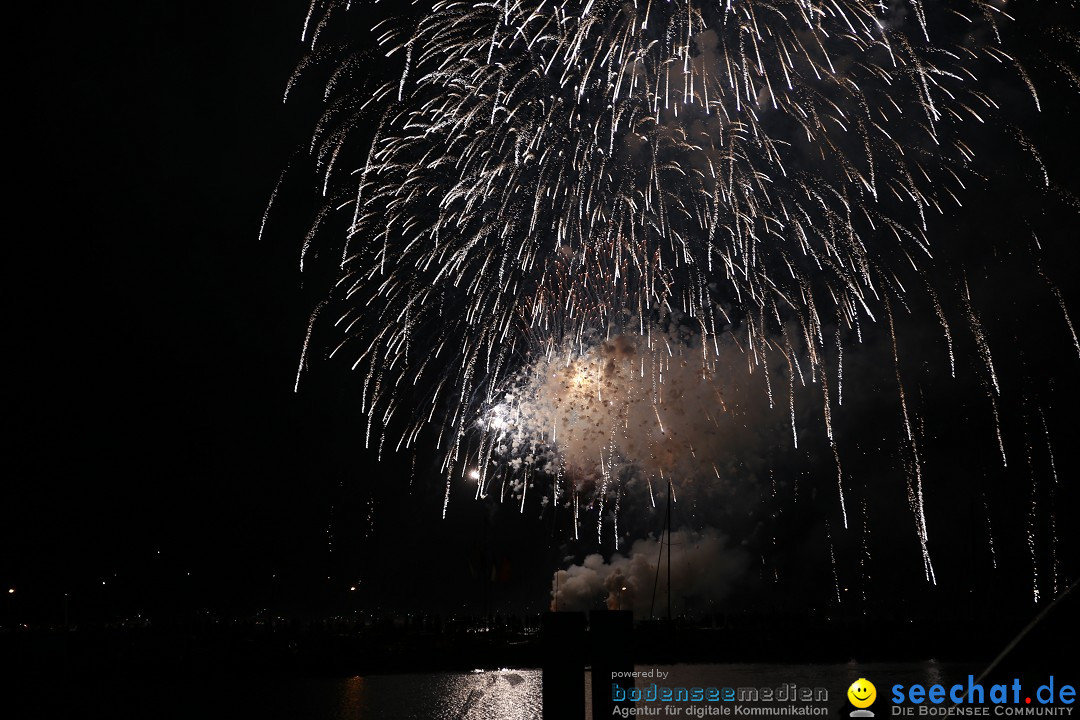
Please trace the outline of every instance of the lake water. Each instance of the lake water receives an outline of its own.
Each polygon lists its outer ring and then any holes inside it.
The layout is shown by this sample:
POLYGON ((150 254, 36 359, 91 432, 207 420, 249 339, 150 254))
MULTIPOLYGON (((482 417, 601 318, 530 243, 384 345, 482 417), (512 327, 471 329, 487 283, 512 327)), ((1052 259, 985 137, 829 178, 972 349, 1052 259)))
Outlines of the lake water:
MULTIPOLYGON (((147 718, 261 718, 279 720, 531 720, 542 717, 542 672, 534 669, 507 669, 466 673, 434 673, 275 680, 216 681, 201 683, 163 677, 151 683, 96 684, 71 689, 78 695, 68 699, 72 717, 147 718)), ((946 683, 962 681, 970 671, 978 675, 979 667, 928 662, 888 664, 785 665, 781 664, 637 665, 637 670, 670 673, 660 684, 676 687, 776 687, 793 682, 800 687, 825 687, 829 692, 828 710, 831 717, 842 703, 848 685, 862 676, 876 682, 880 693, 894 683, 946 683)), ((587 717, 591 717, 589 694, 586 690, 587 717)), ((646 687, 652 680, 638 680, 638 687, 646 687)), ((582 680, 588 689, 588 672, 582 680)))

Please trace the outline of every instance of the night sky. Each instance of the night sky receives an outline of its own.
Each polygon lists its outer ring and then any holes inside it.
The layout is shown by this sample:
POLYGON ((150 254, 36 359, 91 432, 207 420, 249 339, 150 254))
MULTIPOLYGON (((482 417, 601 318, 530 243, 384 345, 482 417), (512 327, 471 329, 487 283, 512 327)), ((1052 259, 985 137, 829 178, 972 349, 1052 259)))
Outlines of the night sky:
MULTIPOLYGON (((7 608, 20 621, 58 623, 67 592, 73 616, 87 621, 142 613, 319 614, 352 609, 537 612, 547 607, 551 574, 566 556, 578 561, 590 547, 570 542, 558 520, 471 500, 469 487, 455 486, 448 519, 440 519, 443 489, 433 453, 377 460, 364 448, 358 379, 345 363, 315 362, 297 394, 292 389, 309 311, 327 293, 325 281, 299 274, 299 246, 318 205, 314 178, 305 174, 304 146, 318 112, 317 83, 300 87, 287 105, 280 98, 299 57, 305 4, 237 2, 222 4, 165 3, 128 10, 62 3, 15 25, 26 46, 9 68, 19 101, 9 106, 7 236, 4 408, 7 467, 0 506, 0 585, 18 589, 7 608), (259 226, 280 172, 293 163, 260 242, 259 226)), ((941 358, 905 360, 926 407, 927 465, 935 469, 928 512, 942 587, 930 592, 921 580, 908 509, 898 496, 895 523, 883 522, 880 552, 896 554, 896 573, 877 572, 879 606, 954 604, 973 589, 993 591, 1018 608, 1030 603, 1025 477, 1049 477, 1040 439, 1030 441, 1037 459, 1025 467, 1025 439, 1044 409, 1060 481, 1055 501, 1062 577, 1076 578, 1077 453, 1073 430, 1080 364, 1061 314, 1030 265, 1032 235, 1044 245, 1043 264, 1079 320, 1080 296, 1074 288, 1076 210, 1038 190, 1027 173, 1009 173, 1020 153, 1001 150, 999 169, 954 217, 932 220, 950 239, 943 256, 968 266, 1004 376, 1032 389, 1000 407, 1012 462, 1009 473, 996 472, 990 420, 975 380, 943 383, 941 358), (998 571, 987 565, 977 487, 995 493, 998 571)), ((811 606, 826 602, 833 584, 826 558, 796 549, 822 538, 821 520, 810 512, 781 527, 778 560, 793 580, 772 591, 753 569, 732 606, 804 590, 811 606)), ((861 482, 897 476, 896 433, 874 429, 896 421, 895 385, 867 386, 861 413, 843 421, 851 450, 845 469, 861 482)), ((1043 92, 1044 113, 1027 128, 1059 187, 1078 193, 1077 96, 1051 84, 1043 92)), ((822 455, 798 470, 825 488, 836 480, 830 457, 822 455)), ((932 314, 906 327, 913 348, 937 323, 932 314)), ((755 543, 768 534, 749 510, 739 525, 755 543)), ((881 344, 864 351, 870 366, 890 350, 881 344)), ((846 562, 856 562, 858 549, 839 541, 846 562)), ((979 361, 970 346, 960 364, 970 369, 979 361)), ((656 518, 642 521, 639 533, 660 528, 656 518)), ((755 489, 736 493, 738 507, 755 489)))
MULTIPOLYGON (((342 602, 349 587, 408 557, 413 570, 380 594, 413 606, 457 576, 483 575, 486 510, 462 501, 448 523, 439 523, 440 481, 428 475, 409 491, 409 460, 376 464, 358 441, 363 428, 346 368, 329 368, 294 395, 293 383, 308 314, 322 289, 302 289, 297 257, 315 202, 298 191, 276 210, 264 238, 258 242, 259 223, 279 175, 307 134, 318 108, 281 104, 285 83, 304 50, 298 39, 306 7, 239 2, 217 7, 171 3, 127 11, 64 4, 32 21, 35 46, 26 60, 26 104, 20 113, 9 236, 16 258, 7 264, 9 382, 4 384, 10 468, 0 520, 3 584, 18 588, 19 609, 35 620, 56 620, 66 591, 89 613, 122 615, 156 607, 184 612, 205 607, 243 614, 276 601, 297 612, 324 612, 342 602)), ((523 538, 513 561, 526 563, 547 549, 523 538)), ((540 575, 528 589, 537 610, 543 607, 547 578, 540 575)), ((451 587, 467 594, 451 607, 484 601, 463 582, 451 587)), ((520 521, 507 529, 511 541, 536 527, 520 521)))

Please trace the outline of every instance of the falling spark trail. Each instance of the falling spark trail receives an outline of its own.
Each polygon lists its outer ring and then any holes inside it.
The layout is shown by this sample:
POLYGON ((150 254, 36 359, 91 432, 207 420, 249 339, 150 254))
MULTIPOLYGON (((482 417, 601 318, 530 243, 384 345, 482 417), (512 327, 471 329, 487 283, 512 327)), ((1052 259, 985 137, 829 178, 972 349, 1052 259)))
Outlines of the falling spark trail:
MULTIPOLYGON (((294 388, 312 358, 316 324, 332 323, 339 338, 329 357, 347 357, 363 385, 364 443, 416 450, 422 431, 433 431, 445 482, 442 515, 448 512, 452 484, 477 467, 476 497, 545 503, 548 495, 529 486, 553 480, 550 505, 571 508, 575 539, 594 511, 598 544, 608 517, 616 542, 630 481, 645 477, 653 507, 652 477, 724 484, 737 480, 729 454, 778 423, 788 452, 832 451, 843 527, 849 526, 846 492, 857 492, 856 463, 845 444, 846 479, 837 442, 859 409, 864 358, 887 331, 902 423, 905 480, 927 581, 937 582, 928 547, 923 476, 931 477, 915 372, 902 364, 897 334, 902 313, 937 314, 953 379, 964 367, 965 322, 981 367, 1003 467, 1007 467, 1001 416, 1010 417, 1008 361, 991 355, 994 315, 977 310, 964 268, 955 270, 932 216, 959 207, 971 181, 983 174, 971 135, 1009 124, 1006 105, 987 94, 1005 66, 1040 113, 1051 105, 1001 39, 1008 14, 979 0, 940 7, 837 0, 818 6, 800 0, 638 3, 528 0, 420 5, 410 16, 372 29, 379 63, 388 63, 384 78, 357 78, 355 48, 331 44, 327 25, 349 7, 332 0, 311 0, 300 37, 310 50, 286 84, 286 99, 302 78, 325 70, 324 109, 308 146, 326 201, 301 249, 301 270, 309 273, 324 222, 338 216, 347 229, 326 256, 340 261, 331 295, 310 313, 294 388), (954 34, 950 12, 966 20, 965 31, 954 34), (787 409, 779 394, 787 367, 787 409)), ((1036 162, 1048 188, 1047 168, 1022 128, 1001 131, 1036 162)), ((1061 292, 1050 284, 1079 357, 1080 345, 1061 292)), ((865 494, 851 508, 862 513, 862 564, 868 561, 865 494)), ((282 172, 259 225, 261 238, 285 178, 282 172)), ((828 537, 837 601, 842 602, 832 529, 828 537)), ((986 496, 990 553, 997 563, 986 496)))

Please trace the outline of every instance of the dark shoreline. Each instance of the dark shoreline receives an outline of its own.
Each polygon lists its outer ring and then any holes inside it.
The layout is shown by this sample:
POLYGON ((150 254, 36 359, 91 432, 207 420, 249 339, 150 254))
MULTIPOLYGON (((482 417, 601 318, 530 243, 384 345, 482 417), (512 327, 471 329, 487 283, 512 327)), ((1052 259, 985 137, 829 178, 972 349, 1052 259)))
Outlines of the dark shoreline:
MULTIPOLYGON (((199 676, 263 674, 309 676, 333 676, 507 668, 539 668, 544 664, 540 632, 529 629, 482 628, 434 629, 429 627, 359 626, 345 621, 263 624, 221 621, 193 624, 147 624, 140 627, 103 627, 69 629, 30 629, 0 632, 0 655, 13 660, 16 671, 64 671, 68 676, 139 675, 165 672, 199 676)), ((988 663, 1014 635, 1013 627, 990 629, 977 623, 962 628, 955 621, 897 625, 836 622, 797 625, 778 622, 727 627, 703 627, 659 622, 638 624, 628 641, 633 664, 777 663, 792 664, 821 664, 849 662, 910 662, 925 661, 988 663)), ((580 647, 566 647, 567 653, 582 653, 590 640, 587 633, 580 647)))
MULTIPOLYGON (((809 664, 940 661, 988 666, 1007 648, 1011 649, 997 667, 999 673, 1042 668, 1056 673, 1072 665, 1072 644, 1080 625, 1079 601, 1071 592, 1039 614, 1026 616, 897 618, 864 616, 832 617, 759 613, 716 616, 706 621, 642 621, 614 634, 600 630, 612 614, 604 610, 587 617, 597 622, 595 630, 586 630, 586 614, 580 614, 576 632, 553 634, 544 644, 542 616, 356 616, 311 620, 265 617, 230 619, 205 614, 197 618, 146 619, 81 626, 0 628, 0 657, 18 675, 61 673, 65 677, 138 677, 169 673, 188 676, 335 676, 544 667, 545 659, 565 657, 586 665, 597 652, 607 655, 616 642, 621 665, 741 663, 809 664)), ((570 620, 572 613, 551 613, 546 619, 570 620)))

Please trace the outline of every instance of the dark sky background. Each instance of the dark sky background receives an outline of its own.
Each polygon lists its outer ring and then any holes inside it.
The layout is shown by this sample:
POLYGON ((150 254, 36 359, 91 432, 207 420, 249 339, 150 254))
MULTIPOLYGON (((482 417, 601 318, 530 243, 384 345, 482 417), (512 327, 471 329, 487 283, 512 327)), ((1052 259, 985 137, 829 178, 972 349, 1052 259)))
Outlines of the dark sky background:
MULTIPOLYGON (((350 379, 331 367, 297 395, 292 388, 308 314, 323 288, 302 290, 298 264, 300 243, 315 207, 304 182, 276 208, 263 242, 258 242, 259 225, 278 176, 308 135, 318 106, 281 103, 286 81, 305 49, 298 40, 307 6, 244 2, 220 4, 165 3, 130 10, 63 3, 25 22, 33 37, 18 82, 27 99, 16 122, 9 236, 15 255, 7 270, 9 380, 4 384, 10 471, 0 512, 3 583, 19 589, 20 613, 56 618, 67 590, 88 613, 125 613, 157 606, 180 611, 204 607, 241 613, 272 604, 311 614, 341 607, 357 580, 380 587, 365 599, 371 606, 436 606, 447 609, 483 606, 487 511, 462 501, 448 523, 440 523, 441 480, 429 476, 411 493, 407 460, 379 465, 362 448, 357 398, 336 384, 350 379), (405 566, 394 582, 377 579, 405 566)), ((507 527, 516 565, 535 560, 548 549, 516 534, 537 531, 536 523, 516 522, 507 527)), ((542 609, 547 580, 541 573, 521 596, 542 609)))
MULTIPOLYGON (((363 428, 355 382, 345 367, 321 362, 296 395, 291 388, 309 311, 326 290, 298 273, 299 246, 317 205, 300 157, 259 242, 259 223, 280 173, 307 138, 318 111, 311 87, 283 106, 284 84, 304 51, 299 39, 306 4, 237 2, 221 4, 160 3, 132 9, 61 3, 15 24, 24 37, 9 79, 19 100, 9 108, 7 235, 4 408, 7 466, 0 504, 0 585, 19 589, 6 603, 11 617, 55 621, 69 592, 74 614, 86 618, 154 611, 188 613, 201 609, 244 614, 266 608, 309 614, 359 607, 454 611, 484 608, 538 611, 546 607, 550 575, 564 555, 581 555, 548 519, 469 501, 469 488, 455 487, 449 520, 440 520, 443 482, 431 469, 432 457, 399 458, 379 464, 362 447, 363 428)), ((1060 556, 1074 552, 1077 454, 1072 434, 1079 364, 1060 311, 1030 269, 1031 232, 1045 244, 1044 266, 1075 309, 1076 214, 1035 188, 1028 171, 1008 173, 1020 154, 1002 151, 1000 170, 957 217, 935 223, 953 239, 944 255, 963 260, 984 300, 984 321, 1008 374, 1030 387, 1001 407, 1014 464, 1008 474, 996 473, 984 398, 965 384, 938 391, 938 370, 927 370, 919 390, 939 400, 927 417, 928 451, 941 489, 930 523, 938 544, 948 596, 992 588, 1019 605, 1029 596, 1024 477, 1048 477, 1044 458, 1025 470, 1025 433, 1037 406, 1045 408, 1061 483, 1056 498, 1060 556), (998 493, 999 571, 988 571, 977 529, 983 517, 975 487, 998 493)), ((1029 128, 1056 182, 1077 192, 1077 93, 1053 82, 1043 90, 1044 112, 1029 128)), ((878 433, 877 424, 896 421, 896 404, 868 402, 863 414, 848 420, 853 450, 847 468, 858 481, 897 474, 895 430, 878 433)), ((782 562, 815 605, 832 591, 828 566, 785 549, 782 562)), ((882 607, 892 607, 901 588, 918 584, 918 563, 907 546, 895 580, 880 579, 882 607)), ((822 534, 821 518, 806 516, 781 529, 789 548, 822 534)), ((836 471, 823 461, 806 469, 828 487, 836 471)), ((895 527, 910 527, 910 516, 900 498, 895 527)), ((840 547, 852 563, 858 550, 840 547)), ((867 397, 896 389, 869 388, 867 397)))

